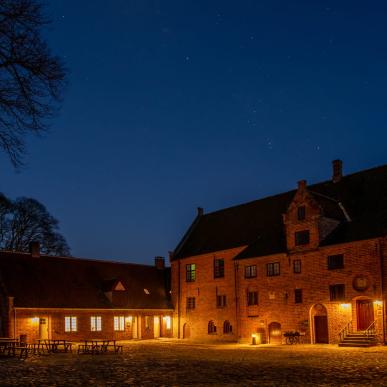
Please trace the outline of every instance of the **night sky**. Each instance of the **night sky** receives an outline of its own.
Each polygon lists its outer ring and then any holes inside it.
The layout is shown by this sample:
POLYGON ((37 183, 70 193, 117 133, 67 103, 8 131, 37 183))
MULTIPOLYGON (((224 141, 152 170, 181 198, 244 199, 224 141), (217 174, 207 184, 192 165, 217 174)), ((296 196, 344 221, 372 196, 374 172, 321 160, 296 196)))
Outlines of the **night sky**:
POLYGON ((345 174, 387 163, 387 1, 224 1, 68 0, 48 1, 47 12, 53 21, 47 36, 54 53, 63 57, 71 72, 61 112, 52 122, 52 131, 42 138, 29 138, 26 166, 16 173, 4 155, 0 155, 1 169, 1 190, 10 197, 27 196, 39 199, 58 220, 75 256, 152 263, 154 255, 165 255, 174 248, 196 214, 196 206, 202 206, 207 212, 295 188, 297 180, 305 178, 311 183, 331 178, 331 160, 343 158, 345 174))

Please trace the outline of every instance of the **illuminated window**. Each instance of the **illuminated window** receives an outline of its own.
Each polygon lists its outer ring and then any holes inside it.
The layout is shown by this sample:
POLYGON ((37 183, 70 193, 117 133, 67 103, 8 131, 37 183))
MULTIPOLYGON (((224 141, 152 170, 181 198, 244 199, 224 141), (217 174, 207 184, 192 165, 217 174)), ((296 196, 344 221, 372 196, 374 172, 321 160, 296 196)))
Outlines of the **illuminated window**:
POLYGON ((293 269, 294 273, 301 273, 301 260, 294 260, 293 263, 293 269))
POLYGON ((102 320, 101 316, 91 316, 90 320, 91 322, 91 331, 101 331, 102 329, 102 320))
POLYGON ((187 297, 186 302, 186 308, 189 309, 195 309, 196 304, 195 303, 195 297, 187 297))
POLYGON ((304 231, 299 231, 295 233, 295 245, 297 246, 301 245, 305 245, 309 244, 310 240, 310 235, 309 230, 302 230, 304 231))
POLYGON ((224 260, 222 259, 215 259, 214 262, 214 278, 223 278, 224 276, 224 260))
POLYGON ((276 276, 280 275, 280 263, 278 262, 274 262, 276 263, 268 263, 267 266, 267 276, 276 276))
POLYGON ((331 285, 329 286, 330 298, 331 301, 344 301, 345 299, 345 285, 343 284, 337 284, 335 285, 331 285))
POLYGON ((65 332, 76 332, 77 330, 77 317, 71 316, 66 316, 65 319, 65 332))
POLYGON ((256 277, 256 265, 253 265, 249 266, 245 266, 245 278, 252 278, 256 277))
POLYGON ((214 321, 212 321, 212 320, 208 322, 208 334, 216 334, 216 327, 214 321))
POLYGON ((223 333, 226 334, 231 334, 232 332, 232 326, 228 320, 226 320, 225 322, 224 320, 223 329, 223 333))
POLYGON ((124 331, 125 327, 125 317, 123 316, 114 316, 114 331, 124 331))
POLYGON ((344 268, 344 258, 343 254, 338 254, 340 255, 336 255, 328 256, 328 268, 329 270, 340 269, 344 268))
POLYGON ((150 294, 150 291, 148 289, 144 288, 144 293, 148 295, 150 294))
POLYGON ((302 303, 303 301, 302 293, 302 289, 295 289, 294 291, 295 299, 295 303, 302 303))
POLYGON ((306 214, 306 210, 305 206, 301 206, 297 208, 297 218, 299 221, 304 220, 305 220, 306 214))
POLYGON ((217 295, 216 298, 216 304, 217 308, 222 308, 226 307, 226 295, 217 295))
POLYGON ((247 305, 249 306, 258 305, 258 292, 256 291, 249 291, 247 294, 247 305))
POLYGON ((187 264, 186 267, 186 282, 194 282, 196 279, 196 264, 187 264))

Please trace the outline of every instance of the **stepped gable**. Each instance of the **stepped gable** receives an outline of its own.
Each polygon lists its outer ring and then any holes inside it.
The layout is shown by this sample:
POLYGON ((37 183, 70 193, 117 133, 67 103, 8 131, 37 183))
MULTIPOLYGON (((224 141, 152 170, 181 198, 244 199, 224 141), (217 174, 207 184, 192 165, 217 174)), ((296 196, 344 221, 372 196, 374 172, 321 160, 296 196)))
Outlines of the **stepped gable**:
MULTIPOLYGON (((285 233, 282 216, 287 210, 296 192, 292 190, 287 192, 206 214, 202 214, 196 218, 189 232, 178 246, 173 255, 172 260, 244 246, 248 246, 236 258, 238 259, 268 255, 287 251, 285 233)), ((340 225, 322 241, 320 245, 329 245, 384 236, 387 232, 387 164, 345 176, 306 187, 320 205, 324 216, 340 220, 340 225)))

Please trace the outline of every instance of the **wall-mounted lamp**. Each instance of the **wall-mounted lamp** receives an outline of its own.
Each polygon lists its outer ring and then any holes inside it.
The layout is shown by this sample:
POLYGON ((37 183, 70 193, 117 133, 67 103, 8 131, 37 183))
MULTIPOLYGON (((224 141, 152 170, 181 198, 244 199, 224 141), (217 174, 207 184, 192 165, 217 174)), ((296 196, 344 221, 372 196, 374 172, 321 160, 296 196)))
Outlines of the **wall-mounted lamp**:
POLYGON ((38 324, 39 322, 39 317, 32 317, 31 319, 31 323, 34 324, 38 324))
POLYGON ((383 301, 379 300, 376 300, 373 302, 375 306, 381 307, 383 305, 383 301))
POLYGON ((351 308, 351 304, 349 303, 341 303, 340 306, 341 309, 344 310, 349 310, 351 308))

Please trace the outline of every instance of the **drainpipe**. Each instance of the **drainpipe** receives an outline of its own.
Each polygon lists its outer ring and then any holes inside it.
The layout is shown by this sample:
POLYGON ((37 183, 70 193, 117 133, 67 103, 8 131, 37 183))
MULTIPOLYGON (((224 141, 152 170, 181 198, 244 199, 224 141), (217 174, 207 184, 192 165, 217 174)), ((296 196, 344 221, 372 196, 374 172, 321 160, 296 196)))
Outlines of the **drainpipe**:
POLYGON ((234 262, 234 280, 235 300, 235 315, 236 327, 236 331, 238 340, 238 342, 240 337, 239 326, 239 315, 238 311, 239 307, 238 292, 238 283, 237 279, 238 271, 238 262, 234 262))
POLYGON ((181 331, 180 333, 181 327, 180 327, 181 325, 181 269, 180 258, 178 261, 178 337, 180 340, 181 336, 181 331))
POLYGON ((386 326, 385 328, 386 321, 385 310, 386 310, 385 306, 384 287, 384 265, 383 246, 382 239, 379 239, 379 245, 380 265, 380 273, 381 277, 380 280, 381 286, 382 306, 382 318, 383 338, 383 343, 386 343, 386 326))

